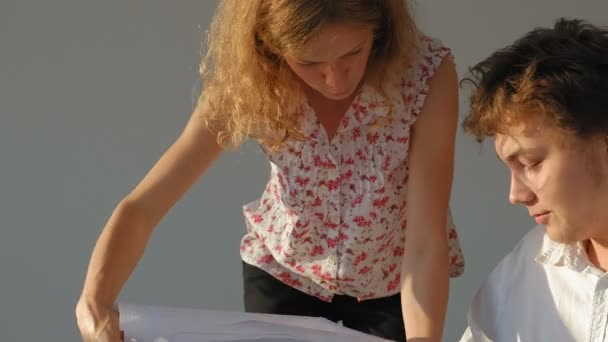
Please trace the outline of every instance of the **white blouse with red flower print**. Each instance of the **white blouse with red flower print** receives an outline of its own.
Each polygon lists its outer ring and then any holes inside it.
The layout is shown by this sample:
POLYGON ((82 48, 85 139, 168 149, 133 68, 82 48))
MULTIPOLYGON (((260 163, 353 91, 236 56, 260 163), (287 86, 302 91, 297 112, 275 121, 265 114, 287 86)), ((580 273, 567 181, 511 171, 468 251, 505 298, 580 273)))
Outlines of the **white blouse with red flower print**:
MULTIPOLYGON (((294 288, 326 301, 331 301, 333 294, 345 294, 362 300, 389 296, 400 292, 400 272, 407 230, 406 219, 406 198, 408 178, 408 152, 411 127, 420 113, 428 90, 428 82, 445 57, 452 58, 450 50, 436 40, 422 35, 420 42, 420 53, 401 78, 387 94, 392 102, 390 106, 372 87, 364 85, 345 115, 333 139, 329 141, 312 108, 305 104, 301 106, 302 129, 309 139, 287 141, 285 149, 275 152, 265 151, 271 163, 271 175, 265 191, 260 199, 245 206, 244 211, 248 231, 241 243, 241 257, 245 262, 260 268, 294 288)), ((450 274, 455 277, 463 273, 464 263, 459 241, 449 212, 446 230, 449 240, 450 274)))

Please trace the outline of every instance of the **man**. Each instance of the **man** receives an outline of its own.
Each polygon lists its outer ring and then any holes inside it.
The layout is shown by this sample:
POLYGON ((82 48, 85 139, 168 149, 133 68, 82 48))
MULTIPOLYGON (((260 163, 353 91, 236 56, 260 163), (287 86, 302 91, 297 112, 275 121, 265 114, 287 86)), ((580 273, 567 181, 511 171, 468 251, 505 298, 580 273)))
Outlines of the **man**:
POLYGON ((476 87, 471 99, 471 111, 464 123, 464 130, 481 141, 486 137, 494 137, 496 153, 511 172, 510 202, 526 207, 539 226, 530 231, 493 271, 474 299, 468 317, 469 327, 460 341, 608 341, 607 321, 608 317, 608 164, 608 31, 579 20, 559 19, 553 28, 535 29, 508 47, 498 51, 472 69, 473 81, 476 87))

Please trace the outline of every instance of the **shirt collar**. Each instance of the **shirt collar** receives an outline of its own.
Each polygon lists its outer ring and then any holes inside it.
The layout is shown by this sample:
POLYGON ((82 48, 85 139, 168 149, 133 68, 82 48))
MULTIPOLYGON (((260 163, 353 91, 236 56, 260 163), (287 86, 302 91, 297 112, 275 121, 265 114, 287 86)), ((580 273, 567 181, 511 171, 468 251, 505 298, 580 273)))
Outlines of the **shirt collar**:
POLYGON ((535 261, 541 264, 559 267, 566 267, 580 272, 590 265, 583 242, 579 242, 568 244, 554 241, 549 238, 547 234, 544 234, 542 245, 540 250, 535 259, 535 261))
MULTIPOLYGON (((354 128, 376 123, 381 123, 382 118, 389 118, 391 108, 388 101, 394 100, 392 94, 388 94, 389 100, 382 96, 380 92, 368 84, 363 84, 358 94, 354 99, 351 105, 345 114, 340 126, 339 132, 350 130, 354 128)), ((298 108, 301 119, 300 124, 303 132, 313 140, 318 140, 320 126, 313 108, 304 102, 298 108)))

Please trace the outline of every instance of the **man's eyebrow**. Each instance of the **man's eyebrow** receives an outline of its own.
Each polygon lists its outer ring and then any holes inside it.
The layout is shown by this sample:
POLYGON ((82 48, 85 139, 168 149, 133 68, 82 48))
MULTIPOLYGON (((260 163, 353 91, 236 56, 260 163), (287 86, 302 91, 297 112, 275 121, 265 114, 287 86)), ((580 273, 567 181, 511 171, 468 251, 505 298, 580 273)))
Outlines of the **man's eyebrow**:
POLYGON ((517 148, 506 156, 503 160, 497 152, 496 155, 498 159, 504 161, 505 163, 509 163, 513 161, 519 157, 519 156, 532 154, 537 149, 533 148, 517 148))

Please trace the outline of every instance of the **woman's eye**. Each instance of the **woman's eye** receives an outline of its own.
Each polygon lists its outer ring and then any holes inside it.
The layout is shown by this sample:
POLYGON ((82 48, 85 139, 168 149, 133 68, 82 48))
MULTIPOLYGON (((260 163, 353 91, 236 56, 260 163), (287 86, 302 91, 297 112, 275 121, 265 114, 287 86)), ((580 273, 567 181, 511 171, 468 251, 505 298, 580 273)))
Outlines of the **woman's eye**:
POLYGON ((305 67, 309 67, 318 65, 318 63, 312 62, 298 62, 299 65, 305 67))

